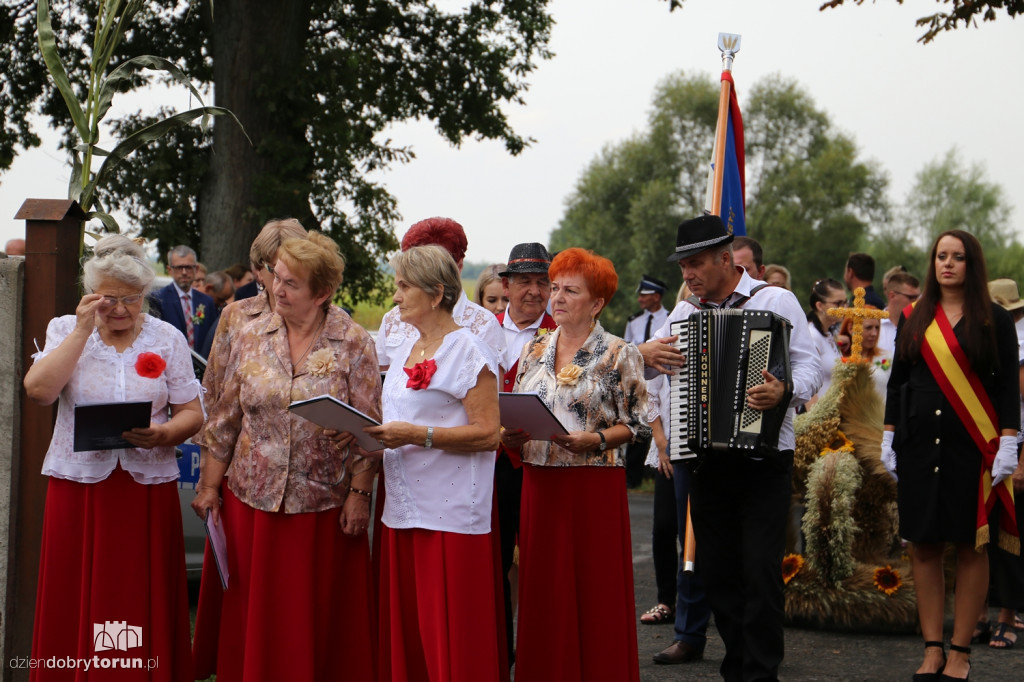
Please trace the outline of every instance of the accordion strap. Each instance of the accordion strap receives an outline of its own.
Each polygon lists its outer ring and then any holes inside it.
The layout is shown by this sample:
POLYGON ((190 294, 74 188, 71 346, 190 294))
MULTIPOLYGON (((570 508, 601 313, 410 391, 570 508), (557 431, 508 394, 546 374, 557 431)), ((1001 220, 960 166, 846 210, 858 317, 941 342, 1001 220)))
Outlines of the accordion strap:
MULTIPOLYGON (((766 283, 762 283, 752 288, 749 295, 740 297, 727 306, 721 306, 721 308, 735 309, 740 308, 758 292, 762 289, 772 285, 766 283)), ((703 301, 693 294, 685 300, 698 309, 714 309, 719 308, 703 301)))

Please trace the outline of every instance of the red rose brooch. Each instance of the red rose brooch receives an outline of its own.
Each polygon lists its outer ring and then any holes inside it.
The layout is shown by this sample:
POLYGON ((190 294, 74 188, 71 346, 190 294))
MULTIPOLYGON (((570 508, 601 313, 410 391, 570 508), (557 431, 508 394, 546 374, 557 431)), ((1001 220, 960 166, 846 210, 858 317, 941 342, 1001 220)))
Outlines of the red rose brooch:
POLYGON ((135 370, 140 376, 153 379, 159 378, 166 368, 166 361, 158 354, 150 352, 144 352, 138 356, 135 366, 135 370))
POLYGON ((436 362, 432 359, 428 359, 415 365, 411 368, 403 368, 409 378, 407 382, 406 386, 414 390, 420 390, 429 387, 431 379, 437 370, 436 362))

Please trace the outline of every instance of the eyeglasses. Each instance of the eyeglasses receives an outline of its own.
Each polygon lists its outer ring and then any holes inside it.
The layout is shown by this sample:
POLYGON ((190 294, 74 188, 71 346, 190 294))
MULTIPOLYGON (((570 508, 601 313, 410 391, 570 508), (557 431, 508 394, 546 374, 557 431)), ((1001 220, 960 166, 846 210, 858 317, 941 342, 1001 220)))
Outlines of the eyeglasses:
POLYGON ((920 293, 916 293, 912 294, 898 291, 894 291, 893 293, 904 297, 911 301, 916 301, 920 297, 920 293))
POLYGON ((839 299, 834 301, 826 301, 826 304, 830 307, 840 307, 845 306, 847 300, 843 299, 839 299))
POLYGON ((175 271, 185 272, 194 271, 197 269, 197 265, 170 265, 168 269, 175 271))
POLYGON ((269 274, 273 275, 275 274, 274 267, 271 263, 263 262, 263 267, 267 270, 269 274))
POLYGON ((105 308, 112 308, 120 303, 126 307, 134 305, 140 302, 143 298, 142 294, 136 294, 121 297, 109 296, 104 296, 100 304, 100 307, 105 308))

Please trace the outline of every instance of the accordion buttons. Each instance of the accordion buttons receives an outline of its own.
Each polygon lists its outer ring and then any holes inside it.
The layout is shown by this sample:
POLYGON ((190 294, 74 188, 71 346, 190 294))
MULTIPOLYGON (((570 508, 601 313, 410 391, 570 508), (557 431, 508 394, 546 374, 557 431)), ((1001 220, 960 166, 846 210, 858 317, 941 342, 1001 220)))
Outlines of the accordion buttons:
POLYGON ((936 437, 935 442, 936 445, 940 444, 940 439, 936 437))
POLYGON ((939 468, 937 465, 934 469, 934 473, 938 473, 939 472, 939 468))
POLYGON ((937 416, 941 416, 942 412, 941 413, 941 409, 937 409, 935 412, 936 417, 937 416))

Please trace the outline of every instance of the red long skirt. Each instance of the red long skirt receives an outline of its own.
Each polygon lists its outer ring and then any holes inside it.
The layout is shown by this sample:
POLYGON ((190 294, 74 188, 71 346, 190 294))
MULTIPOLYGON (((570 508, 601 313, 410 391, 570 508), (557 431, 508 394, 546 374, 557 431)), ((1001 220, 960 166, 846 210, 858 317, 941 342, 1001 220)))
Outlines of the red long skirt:
POLYGON ((632 554, 624 469, 620 467, 544 467, 525 464, 520 523, 519 605, 516 668, 516 682, 624 682, 639 682, 639 673, 633 581, 632 554))
POLYGON ((380 588, 380 682, 487 682, 508 681, 508 668, 505 662, 504 613, 498 608, 501 602, 495 591, 498 585, 491 534, 474 535, 419 529, 392 529, 382 524, 378 531, 381 535, 382 581, 380 588))
MULTIPOLYGON (((245 504, 224 487, 222 516, 228 547, 229 583, 218 614, 220 619, 217 647, 216 673, 218 682, 257 682, 349 680, 359 682, 375 679, 375 620, 371 610, 369 548, 366 534, 350 537, 341 532, 338 509, 310 513, 290 514, 262 512, 245 504)), ((210 631, 199 621, 203 612, 198 613, 196 633, 210 631)))
POLYGON ((181 682, 192 679, 188 602, 181 517, 177 482, 145 486, 137 482, 119 466, 101 482, 86 484, 51 477, 48 484, 43 530, 32 654, 32 659, 44 659, 44 667, 31 670, 30 679, 42 682, 99 680, 181 682), (90 667, 86 671, 84 659, 89 659, 90 667))

